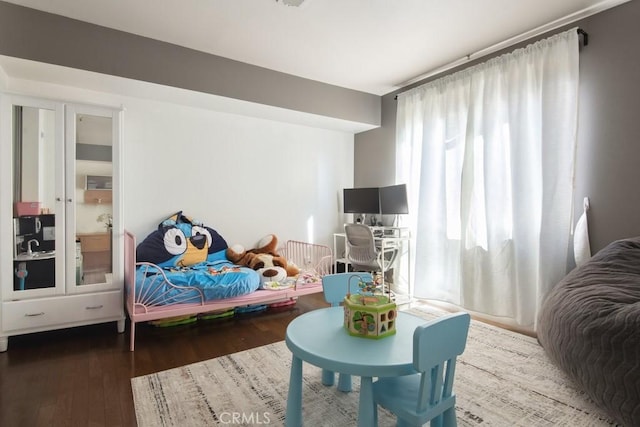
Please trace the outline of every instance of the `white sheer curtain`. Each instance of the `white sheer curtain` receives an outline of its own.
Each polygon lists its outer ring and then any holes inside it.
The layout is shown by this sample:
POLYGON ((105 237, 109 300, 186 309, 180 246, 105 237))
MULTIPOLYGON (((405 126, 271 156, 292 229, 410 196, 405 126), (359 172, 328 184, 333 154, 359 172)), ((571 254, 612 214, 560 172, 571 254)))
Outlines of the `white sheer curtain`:
POLYGON ((416 296, 449 302, 473 311, 506 318, 533 331, 540 301, 549 288, 565 275, 569 251, 573 201, 573 184, 578 102, 578 34, 574 29, 463 71, 423 85, 398 96, 396 164, 397 182, 408 182, 411 211, 408 219, 414 234, 414 292, 416 296))

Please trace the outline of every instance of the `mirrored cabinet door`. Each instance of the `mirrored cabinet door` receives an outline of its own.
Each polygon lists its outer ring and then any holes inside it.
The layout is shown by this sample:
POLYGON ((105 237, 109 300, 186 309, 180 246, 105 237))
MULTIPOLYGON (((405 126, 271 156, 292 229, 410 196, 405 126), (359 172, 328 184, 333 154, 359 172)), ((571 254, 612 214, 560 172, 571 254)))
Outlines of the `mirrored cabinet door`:
POLYGON ((117 290, 122 284, 122 235, 120 223, 119 159, 120 125, 121 111, 102 107, 68 104, 0 93, 0 178, 0 232, 0 285, 2 302, 49 296, 117 290))
POLYGON ((12 273, 2 277, 2 300, 60 294, 64 293, 65 270, 64 255, 64 173, 61 165, 64 160, 64 104, 25 97, 4 95, 1 104, 2 132, 1 136, 2 152, 2 188, 0 194, 2 204, 1 227, 3 238, 0 249, 1 271, 12 273))
POLYGON ((118 232, 114 232, 114 225, 118 225, 119 193, 118 159, 120 128, 120 120, 118 111, 99 107, 76 105, 66 105, 66 133, 67 171, 66 184, 67 204, 66 231, 67 241, 74 243, 67 248, 67 271, 73 271, 75 280, 67 281, 68 292, 86 292, 117 287, 120 278, 114 277, 119 261, 118 232))

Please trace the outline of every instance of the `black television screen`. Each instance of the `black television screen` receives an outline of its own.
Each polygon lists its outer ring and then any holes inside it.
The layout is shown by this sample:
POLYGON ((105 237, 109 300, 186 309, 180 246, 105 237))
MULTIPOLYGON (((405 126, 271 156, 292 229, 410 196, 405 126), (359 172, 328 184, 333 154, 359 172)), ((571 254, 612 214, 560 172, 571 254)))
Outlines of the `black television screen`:
POLYGON ((378 188, 353 188, 349 189, 343 189, 343 193, 344 213, 365 214, 377 214, 380 212, 379 197, 379 193, 378 188))
POLYGON ((409 214, 408 205, 406 183, 392 186, 379 188, 380 209, 380 213, 384 215, 387 214, 409 214))

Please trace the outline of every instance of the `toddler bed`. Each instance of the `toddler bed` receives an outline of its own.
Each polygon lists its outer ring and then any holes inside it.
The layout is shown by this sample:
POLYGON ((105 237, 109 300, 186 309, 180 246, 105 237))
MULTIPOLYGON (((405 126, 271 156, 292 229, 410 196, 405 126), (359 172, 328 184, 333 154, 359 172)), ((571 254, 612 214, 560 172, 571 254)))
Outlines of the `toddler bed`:
MULTIPOLYGON (((160 239, 152 234, 138 247, 136 243, 136 237, 130 232, 125 230, 124 254, 125 291, 126 305, 131 322, 130 350, 134 352, 136 323, 205 313, 260 304, 271 304, 294 300, 300 296, 322 292, 321 277, 331 272, 332 256, 330 249, 326 246, 288 240, 284 248, 279 249, 280 254, 300 267, 301 273, 286 286, 260 289, 260 276, 253 270, 231 264, 223 255, 226 242, 214 231, 205 227, 207 236, 214 235, 213 241, 221 241, 220 246, 212 245, 211 253, 206 257, 205 262, 187 266, 173 260, 171 266, 164 262, 137 261, 136 252, 145 259, 154 259, 149 255, 147 241, 151 238, 160 239)), ((164 243, 181 242, 170 233, 165 233, 163 239, 164 243)))

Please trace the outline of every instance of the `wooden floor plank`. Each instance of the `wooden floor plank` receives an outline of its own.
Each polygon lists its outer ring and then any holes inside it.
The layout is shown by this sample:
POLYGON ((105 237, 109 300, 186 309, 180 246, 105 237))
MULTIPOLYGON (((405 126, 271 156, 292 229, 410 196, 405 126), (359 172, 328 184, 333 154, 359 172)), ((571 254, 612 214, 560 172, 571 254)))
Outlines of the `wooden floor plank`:
POLYGON ((11 337, 8 351, 0 354, 0 426, 124 426, 137 426, 130 382, 131 378, 237 352, 283 340, 287 326, 292 319, 305 312, 327 305, 320 294, 301 297, 295 306, 282 310, 239 316, 228 320, 203 322, 179 327, 159 328, 143 324, 136 327, 136 352, 129 352, 129 324, 124 334, 117 334, 115 323, 97 325, 11 337))

